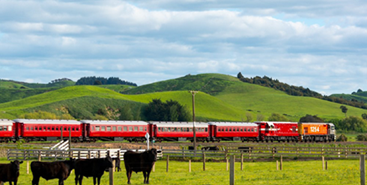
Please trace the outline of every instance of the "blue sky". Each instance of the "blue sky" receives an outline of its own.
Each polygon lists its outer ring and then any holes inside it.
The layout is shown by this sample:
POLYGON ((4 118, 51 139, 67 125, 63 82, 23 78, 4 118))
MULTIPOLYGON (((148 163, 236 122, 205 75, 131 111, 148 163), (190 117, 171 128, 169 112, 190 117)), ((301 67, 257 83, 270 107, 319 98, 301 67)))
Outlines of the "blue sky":
POLYGON ((30 82, 47 83, 54 79, 66 77, 75 80, 87 76, 116 77, 142 85, 158 81, 181 77, 187 74, 212 73, 220 73, 236 76, 239 71, 246 77, 267 76, 292 85, 307 87, 323 94, 350 93, 359 89, 366 90, 367 68, 367 1, 351 0, 320 0, 300 1, 282 0, 274 1, 268 0, 258 1, 229 0, 225 1, 213 0, 164 0, 146 1, 130 0, 126 1, 112 0, 99 1, 93 0, 70 1, 42 0, 0 0, 0 78, 30 82))

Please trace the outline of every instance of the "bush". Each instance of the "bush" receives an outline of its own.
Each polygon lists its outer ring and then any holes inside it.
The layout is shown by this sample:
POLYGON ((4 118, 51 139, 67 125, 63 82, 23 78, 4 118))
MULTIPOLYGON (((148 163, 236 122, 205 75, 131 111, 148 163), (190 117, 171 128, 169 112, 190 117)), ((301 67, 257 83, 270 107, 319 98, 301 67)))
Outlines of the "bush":
POLYGON ((348 139, 346 138, 348 137, 343 134, 342 134, 337 137, 337 141, 347 141, 348 139))
POLYGON ((367 141, 367 136, 365 135, 358 135, 356 138, 357 141, 367 141))

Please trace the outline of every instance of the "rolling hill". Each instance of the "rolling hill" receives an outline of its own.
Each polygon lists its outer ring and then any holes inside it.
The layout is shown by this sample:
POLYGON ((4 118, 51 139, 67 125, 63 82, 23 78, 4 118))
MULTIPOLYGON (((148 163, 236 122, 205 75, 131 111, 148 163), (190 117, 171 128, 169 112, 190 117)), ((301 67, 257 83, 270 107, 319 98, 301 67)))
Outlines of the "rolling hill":
MULTIPOLYGON (((307 115, 305 114, 317 115, 323 119, 341 118, 345 117, 339 108, 341 104, 334 103, 310 97, 291 96, 279 91, 269 88, 242 82, 235 77, 219 74, 201 74, 199 75, 188 75, 180 78, 163 81, 134 88, 124 88, 122 94, 109 89, 97 86, 71 86, 4 103, 0 103, 0 118, 7 118, 12 119, 17 118, 28 112, 32 112, 40 110, 59 114, 61 110, 69 109, 68 110, 89 112, 87 116, 94 116, 96 111, 119 109, 123 106, 127 105, 131 106, 133 111, 142 111, 142 108, 153 99, 170 100, 175 100, 191 109, 192 97, 188 90, 200 91, 195 95, 195 107, 197 120, 241 121, 246 119, 246 115, 251 114, 254 122, 259 114, 267 118, 273 113, 283 114, 293 121, 298 121, 300 117, 307 115)), ((361 109, 348 106, 348 115, 360 116, 367 111, 361 109)), ((79 115, 75 113, 72 115, 79 115)))

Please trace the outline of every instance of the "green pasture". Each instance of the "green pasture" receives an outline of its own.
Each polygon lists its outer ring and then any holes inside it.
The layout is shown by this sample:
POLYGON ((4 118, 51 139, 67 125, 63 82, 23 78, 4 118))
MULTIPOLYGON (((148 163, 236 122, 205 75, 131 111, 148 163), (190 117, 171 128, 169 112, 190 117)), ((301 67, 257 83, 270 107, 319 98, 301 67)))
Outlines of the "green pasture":
MULTIPOLYGON (((258 184, 283 185, 302 185, 306 184, 319 185, 352 185, 359 184, 360 177, 359 170, 359 160, 332 160, 328 161, 328 170, 322 170, 322 166, 321 161, 287 161, 283 162, 283 170, 281 171, 276 169, 276 162, 244 162, 244 171, 241 171, 240 162, 235 162, 235 184, 248 185, 258 184)), ((170 161, 168 173, 166 170, 166 160, 160 160, 156 163, 155 172, 151 172, 150 180, 150 184, 181 185, 193 184, 198 185, 218 185, 229 184, 229 171, 226 170, 226 163, 222 162, 206 162, 206 171, 203 171, 203 166, 202 162, 192 162, 192 171, 188 172, 189 163, 185 162, 170 161)), ((26 175, 26 161, 20 167, 19 185, 30 184, 32 179, 32 173, 26 175)), ((118 185, 123 184, 127 184, 127 180, 123 161, 121 162, 122 172, 114 172, 114 184, 118 185)), ((143 173, 132 173, 131 183, 136 185, 143 184, 143 173)), ((55 179, 47 181, 41 178, 40 185, 57 185, 59 181, 55 179)), ((69 178, 65 181, 65 185, 74 185, 75 175, 73 171, 69 178)), ((101 184, 107 185, 109 175, 106 171, 101 180, 101 184)), ((92 184, 93 178, 83 178, 83 184, 92 184)), ((9 163, 6 161, 1 161, 1 163, 9 163)))

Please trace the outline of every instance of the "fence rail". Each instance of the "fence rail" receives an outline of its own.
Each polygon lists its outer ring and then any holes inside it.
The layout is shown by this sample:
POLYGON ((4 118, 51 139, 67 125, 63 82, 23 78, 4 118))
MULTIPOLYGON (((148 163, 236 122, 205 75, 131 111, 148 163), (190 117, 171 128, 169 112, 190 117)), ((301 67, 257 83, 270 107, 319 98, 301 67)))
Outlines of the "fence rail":
MULTIPOLYGON (((7 152, 7 160, 22 160, 26 161, 35 160, 51 160, 53 161, 69 159, 70 157, 78 159, 105 158, 108 154, 112 158, 120 157, 121 160, 123 160, 123 154, 128 150, 114 149, 73 149, 69 151, 61 150, 30 150, 12 149, 8 149, 7 152)), ((132 151, 141 152, 147 151, 144 149, 137 149, 132 151)), ((162 156, 161 150, 158 150, 158 158, 161 158, 162 156)))
POLYGON ((283 156, 283 157, 314 158, 326 157, 333 158, 359 158, 361 154, 367 155, 367 148, 354 148, 332 147, 334 148, 326 147, 285 147, 256 146, 252 147, 230 147, 218 151, 192 150, 184 150, 186 149, 178 150, 162 150, 163 155, 168 155, 172 157, 183 157, 181 158, 190 157, 200 157, 204 155, 207 158, 218 158, 227 159, 231 155, 238 157, 244 157, 249 159, 264 158, 273 158, 283 156))

